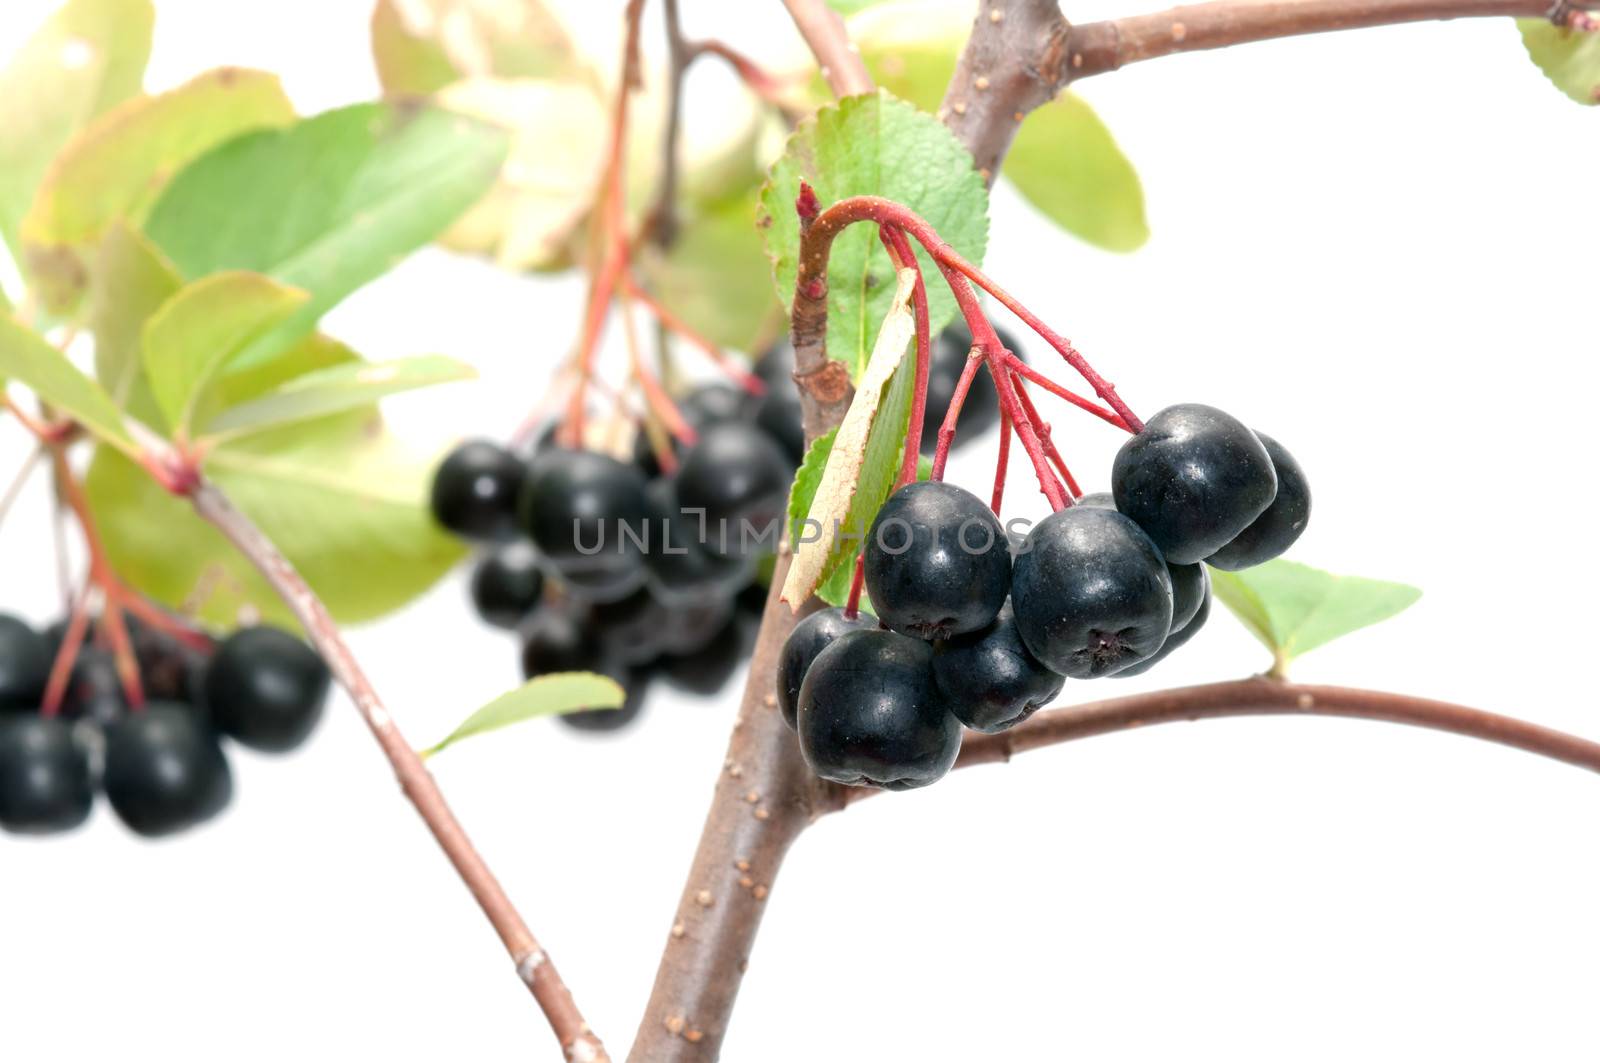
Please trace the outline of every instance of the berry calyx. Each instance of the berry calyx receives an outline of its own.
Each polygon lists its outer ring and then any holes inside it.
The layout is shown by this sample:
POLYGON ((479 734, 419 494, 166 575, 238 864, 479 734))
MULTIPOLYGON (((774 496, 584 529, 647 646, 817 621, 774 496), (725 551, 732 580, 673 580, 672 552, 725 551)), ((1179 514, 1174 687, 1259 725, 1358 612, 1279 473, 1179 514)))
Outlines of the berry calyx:
POLYGON ((1281 555, 1298 539, 1308 523, 1311 506, 1309 486, 1302 468, 1292 455, 1274 439, 1264 433, 1256 432, 1257 436, 1269 455, 1277 478, 1277 493, 1269 507, 1230 542, 1205 560, 1208 564, 1224 570, 1235 571, 1252 567, 1281 555))
POLYGON ((185 705, 153 701, 141 712, 126 716, 107 732, 103 788, 114 811, 133 832, 148 837, 166 836, 195 826, 219 814, 233 795, 229 765, 214 733, 185 705))
POLYGON ((1117 509, 1141 526, 1168 561, 1177 564, 1194 564, 1216 553, 1247 528, 1272 502, 1278 488, 1272 460, 1256 435, 1232 416, 1209 406, 1187 403, 1162 410, 1120 448, 1113 463, 1112 486, 1117 509))
POLYGON ((848 785, 869 785, 902 791, 928 785, 942 777, 954 763, 961 744, 961 725, 946 707, 932 675, 932 647, 926 642, 888 630, 861 630, 844 633, 820 653, 807 672, 800 691, 797 727, 802 755, 820 778, 848 785))
POLYGON ((544 576, 539 566, 537 553, 528 542, 519 540, 508 543, 485 554, 475 565, 470 582, 470 594, 477 613, 486 622, 495 627, 514 629, 540 602, 544 587, 544 576))
POLYGON ((27 624, 16 617, 0 614, 0 711, 11 709, 37 709, 47 681, 53 656, 52 648, 46 639, 27 624))
POLYGON ((900 488, 885 502, 874 521, 865 546, 865 585, 881 620, 891 629, 923 639, 940 639, 981 629, 996 617, 1006 597, 1011 571, 1010 548, 1000 523, 988 506, 968 491, 945 482, 913 482, 900 488))
POLYGON ((1170 630, 1173 606, 1172 586, 1165 561, 1142 529, 1122 513, 1093 507, 1075 506, 1051 514, 1030 531, 1016 560, 1010 585, 1016 626, 1027 648, 1047 668, 1069 678, 1093 678, 1113 674, 1158 652, 1170 630))
POLYGON ((1018 724, 1060 695, 1065 679, 1044 666, 1028 650, 1016 628, 1014 615, 1008 606, 987 628, 936 645, 933 663, 934 676, 952 714, 966 727, 985 733, 996 733, 1018 724))
POLYGON ((288 752, 303 743, 320 720, 330 683, 329 669, 318 654, 299 638, 279 628, 263 625, 238 630, 219 645, 204 674, 204 700, 214 726, 249 748, 269 752, 288 752))
POLYGON ((874 619, 859 613, 852 617, 843 609, 835 607, 821 610, 802 619, 791 631, 780 651, 776 667, 776 698, 785 723, 793 730, 796 726, 800 690, 807 671, 820 653, 845 633, 856 630, 869 630, 875 626, 874 619))
POLYGON ((1181 628, 1175 629, 1167 638, 1159 651, 1150 657, 1116 673, 1114 678, 1130 677, 1143 674, 1165 659, 1185 644, 1204 627, 1209 616, 1212 599, 1208 585, 1207 589, 1193 617, 1181 628))
POLYGON ((462 537, 476 540, 491 541, 509 536, 515 531, 517 499, 525 473, 524 463, 504 448, 483 439, 463 443, 450 452, 435 472, 431 493, 431 510, 440 525, 462 537))
POLYGON ((81 825, 89 816, 93 801, 93 786, 87 750, 75 737, 69 722, 30 714, 0 717, 0 828, 16 833, 40 835, 63 832, 81 825))

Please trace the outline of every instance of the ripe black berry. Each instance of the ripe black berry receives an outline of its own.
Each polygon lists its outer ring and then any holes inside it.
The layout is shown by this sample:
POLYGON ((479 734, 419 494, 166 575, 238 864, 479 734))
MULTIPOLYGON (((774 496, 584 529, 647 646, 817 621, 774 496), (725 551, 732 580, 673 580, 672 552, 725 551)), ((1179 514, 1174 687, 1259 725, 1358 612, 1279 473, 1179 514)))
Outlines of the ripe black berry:
MULTIPOLYGON (((519 522, 545 558, 573 583, 579 586, 588 574, 606 577, 635 572, 642 579, 642 538, 647 515, 644 477, 638 469, 593 451, 551 448, 534 457, 519 500, 519 522)), ((609 586, 612 581, 603 577, 599 583, 609 586)))
POLYGON ((652 592, 663 602, 689 604, 702 600, 707 593, 735 593, 749 580, 751 565, 747 559, 715 556, 702 547, 703 530, 697 514, 685 513, 679 503, 674 480, 663 478, 649 482, 646 493, 650 508, 649 537, 645 560, 648 582, 652 592))
POLYGON ((1011 589, 1016 626, 1029 651, 1049 669, 1070 678, 1092 678, 1112 674, 1157 652, 1170 630, 1173 606, 1172 586, 1165 562, 1148 537, 1133 521, 1116 511, 1077 505, 1051 514, 1031 530, 1014 565, 1011 589))
POLYGON ((745 420, 751 411, 752 403, 749 393, 725 384, 713 383, 696 387, 677 402, 679 412, 693 429, 700 431, 715 424, 745 420))
POLYGON ((523 632, 522 669, 525 678, 560 672, 585 671, 608 676, 620 682, 626 679, 627 669, 610 651, 589 622, 588 611, 568 602, 539 610, 530 619, 523 632))
POLYGON ((668 621, 660 639, 661 655, 668 657, 692 655, 705 648, 723 629, 736 610, 733 594, 714 591, 703 596, 699 600, 679 602, 669 608, 668 621))
POLYGON ((770 389, 777 385, 794 386, 795 355, 790 336, 786 333, 771 344, 756 360, 753 367, 755 373, 770 389))
POLYGON ((296 636, 272 626, 241 628, 221 643, 205 672, 204 699, 215 727, 246 746, 262 751, 285 752, 303 743, 321 717, 330 681, 329 669, 317 653, 296 636))
POLYGON ((680 505, 692 514, 703 509, 707 532, 703 544, 708 551, 718 556, 748 556, 773 550, 786 506, 792 468, 775 441, 753 425, 733 421, 709 426, 686 453, 675 482, 680 505))
POLYGON ((778 443, 785 454, 796 467, 803 460, 805 449, 801 404, 797 389, 791 381, 784 381, 777 385, 770 385, 756 406, 755 423, 778 443))
MULTIPOLYGON (((1168 561, 1167 567, 1173 588, 1173 615, 1171 626, 1173 632, 1181 629, 1197 611, 1209 589, 1209 577, 1204 564, 1177 565, 1168 561)), ((1076 505, 1111 510, 1116 510, 1115 501, 1109 492, 1098 492, 1084 495, 1077 500, 1076 505)))
POLYGON ((1007 595, 1011 566, 1008 544, 999 520, 978 497, 959 487, 944 482, 915 482, 898 489, 879 511, 865 545, 865 585, 881 620, 892 629, 924 639, 944 638, 980 629, 994 619, 1007 595))
POLYGON ((124 715, 128 708, 125 694, 112 653, 97 647, 84 646, 80 650, 59 710, 66 719, 85 719, 103 727, 109 726, 124 715))
POLYGON ((525 473, 524 463, 504 448, 490 442, 480 440, 463 443, 450 452, 434 474, 431 497, 432 512, 439 524, 460 536, 480 540, 492 540, 506 537, 514 532, 517 498, 525 473))
POLYGON ((785 721, 791 729, 796 727, 800 690, 807 671, 820 653, 842 635, 850 631, 876 628, 876 620, 860 613, 854 618, 847 617, 842 608, 827 608, 811 614, 800 621, 790 633, 781 649, 776 668, 776 694, 779 707, 785 721))
POLYGON ((1289 452, 1270 436, 1257 431, 1256 435, 1269 454, 1277 479, 1277 493, 1269 507, 1230 542, 1208 558, 1207 563, 1221 569, 1233 571, 1252 567, 1281 555, 1296 541, 1307 525, 1311 506, 1309 487, 1302 468, 1289 452))
POLYGON ((647 589, 643 588, 616 602, 594 606, 589 624, 612 657, 628 666, 643 665, 655 660, 661 653, 670 626, 676 622, 675 614, 654 597, 647 589))
POLYGON ((1064 678, 1045 667, 1028 651, 1017 630, 1011 608, 1005 608, 987 628, 936 645, 933 664, 934 676, 952 714, 965 726, 988 734, 1004 730, 1022 721, 1055 698, 1063 688, 1064 678))
POLYGON ((87 749, 74 736, 70 723, 58 718, 48 719, 32 714, 0 717, 0 827, 15 833, 48 834, 69 830, 85 822, 94 798, 87 749))
POLYGON ((0 709, 36 709, 47 682, 53 656, 48 641, 27 624, 12 616, 0 614, 0 709))
POLYGON ((1182 628, 1175 630, 1169 635, 1159 651, 1150 657, 1116 673, 1115 678, 1129 677, 1144 674, 1190 640, 1205 624, 1208 618, 1212 599, 1208 587, 1195 614, 1182 628))
POLYGON ((860 630, 842 634, 814 660, 801 687, 797 725, 802 755, 821 778, 849 785, 874 785, 893 790, 911 789, 935 782, 950 769, 961 747, 961 726, 948 710, 932 676, 932 647, 926 642, 887 630, 860 630))
POLYGON ((470 584, 471 597, 477 612, 484 621, 494 626, 509 629, 515 628, 539 603, 543 592, 544 578, 538 563, 537 553, 527 541, 517 540, 494 549, 478 560, 473 571, 470 584))
POLYGON ((107 732, 103 787, 115 813, 136 833, 149 837, 168 835, 197 825, 220 813, 232 796, 232 783, 229 765, 214 733, 187 706, 153 701, 141 712, 128 715, 107 732))
POLYGON ((1190 564, 1207 559, 1245 530, 1272 502, 1278 488, 1271 458, 1255 434, 1230 415, 1208 406, 1187 403, 1162 410, 1120 448, 1113 463, 1112 484, 1117 509, 1142 527, 1167 560, 1177 564, 1190 564))
POLYGON ((753 640, 754 629, 740 615, 729 617, 720 630, 697 652, 663 658, 656 666, 659 677, 675 688, 703 696, 711 696, 721 691, 737 669, 753 640))

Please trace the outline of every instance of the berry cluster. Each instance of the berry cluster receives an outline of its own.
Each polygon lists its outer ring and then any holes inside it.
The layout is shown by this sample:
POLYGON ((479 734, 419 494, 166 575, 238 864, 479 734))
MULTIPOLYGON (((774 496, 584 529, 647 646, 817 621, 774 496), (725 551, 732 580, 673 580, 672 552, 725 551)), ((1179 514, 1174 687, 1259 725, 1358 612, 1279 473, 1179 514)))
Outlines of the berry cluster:
POLYGON ((656 677, 696 693, 719 690, 753 642, 750 620, 766 593, 758 574, 761 561, 775 549, 793 474, 804 452, 798 396, 792 382, 792 351, 782 343, 757 362, 756 374, 766 385, 760 396, 723 384, 703 384, 675 404, 688 432, 663 456, 640 434, 632 461, 562 445, 547 432, 529 461, 494 443, 474 440, 457 447, 435 472, 432 511, 442 526, 485 547, 470 578, 474 605, 485 622, 520 634, 524 676, 583 670, 613 676, 630 691, 623 709, 565 715, 564 722, 581 730, 613 730, 637 717, 647 685, 656 677))
POLYGON ((1310 496, 1304 474, 1287 450, 1222 411, 1202 405, 1180 405, 1162 411, 1124 444, 1113 463, 1111 494, 1081 496, 1038 523, 1019 544, 1011 544, 992 508, 961 487, 938 481, 905 484, 888 499, 873 523, 861 556, 865 588, 879 616, 876 622, 849 609, 826 609, 801 620, 783 648, 777 671, 777 697, 786 721, 796 728, 805 759, 821 777, 846 784, 905 789, 935 782, 955 763, 963 726, 990 733, 1014 726, 1059 693, 1067 678, 1138 675, 1178 648, 1204 624, 1211 604, 1207 564, 1226 570, 1246 568, 1279 555, 1300 536, 1309 518, 1310 496))
POLYGON ((88 819, 96 791, 103 791, 116 815, 135 833, 148 837, 168 835, 199 824, 218 814, 232 798, 231 774, 221 736, 260 751, 285 752, 302 744, 320 719, 330 676, 321 658, 294 635, 270 626, 244 627, 207 651, 126 617, 135 679, 129 684, 111 650, 95 644, 76 645, 63 621, 41 634, 14 617, 0 615, 0 827, 15 833, 48 834, 71 830, 88 819), (50 693, 52 671, 61 669, 67 680, 57 693, 50 693))

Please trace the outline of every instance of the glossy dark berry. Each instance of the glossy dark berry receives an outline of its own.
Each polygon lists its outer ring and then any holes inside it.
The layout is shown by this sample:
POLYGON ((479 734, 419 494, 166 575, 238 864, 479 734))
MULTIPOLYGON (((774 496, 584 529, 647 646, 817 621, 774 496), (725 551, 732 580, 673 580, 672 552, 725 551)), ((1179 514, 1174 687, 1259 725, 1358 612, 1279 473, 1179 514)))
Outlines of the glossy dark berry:
POLYGON ((1270 456, 1255 434, 1232 416, 1209 406, 1187 403, 1162 410, 1120 448, 1113 463, 1112 486, 1117 509, 1142 527, 1167 560, 1176 564, 1191 564, 1206 559, 1243 532, 1272 502, 1278 488, 1270 456))
POLYGON ((778 443, 793 465, 798 466, 804 457, 805 445, 801 405, 798 391, 792 381, 783 381, 776 385, 770 385, 756 405, 755 423, 778 443))
POLYGON ((487 541, 506 537, 514 533, 517 501, 525 473, 524 463, 504 448, 487 441, 477 440, 463 443, 450 452, 435 472, 431 495, 432 512, 440 525, 462 537, 487 541))
POLYGON ((1269 507, 1230 542, 1205 560, 1209 564, 1220 569, 1235 571, 1258 565, 1281 555, 1298 539, 1308 523, 1311 506, 1309 486, 1302 468, 1289 452, 1270 436, 1257 431, 1256 435, 1270 456, 1277 480, 1277 493, 1269 507))
POLYGON ((589 611, 566 602, 537 611, 523 630, 521 661, 524 678, 560 672, 585 671, 608 676, 622 683, 627 679, 627 667, 613 655, 589 621, 589 611))
POLYGON ((1064 686, 1064 678, 1045 667, 1028 651, 1017 630, 1011 610, 1007 607, 987 628, 935 645, 934 676, 952 714, 965 726, 990 734, 1014 726, 1057 697, 1064 686))
POLYGON ((679 412, 693 429, 700 431, 715 424, 747 420, 753 409, 753 396, 747 391, 722 383, 699 385, 678 401, 679 412))
POLYGON ((594 606, 589 624, 611 655, 627 666, 648 664, 661 655, 669 627, 676 622, 675 614, 644 587, 618 602, 594 606))
MULTIPOLYGON (((958 321, 944 329, 934 340, 930 352, 927 404, 921 439, 921 451, 929 455, 936 449, 938 432, 967 362, 973 338, 963 322, 958 321)), ((974 377, 957 420, 957 434, 952 441, 952 449, 961 446, 980 435, 999 421, 999 399, 992 375, 984 368, 980 368, 974 377)), ((1005 347, 1022 358, 1024 354, 1011 336, 998 328, 996 333, 1005 347)))
POLYGON ((1077 505, 1051 514, 1031 530, 1014 565, 1011 589, 1016 626, 1030 652, 1049 669, 1070 678, 1093 678, 1113 674, 1159 651, 1170 629, 1173 605, 1172 585, 1165 561, 1139 526, 1117 511, 1077 505))
POLYGON ((44 834, 63 832, 79 826, 87 819, 93 803, 93 788, 87 749, 74 736, 71 724, 59 718, 47 719, 35 714, 17 714, 0 717, 0 827, 13 833, 44 834))
POLYGON ((150 702, 142 712, 131 713, 107 731, 103 788, 114 811, 133 832, 149 837, 167 835, 193 827, 215 816, 228 804, 232 793, 231 771, 214 732, 189 708, 174 703, 150 702))
POLYGON ((471 598, 478 615, 486 622, 499 628, 514 629, 539 603, 543 594, 544 578, 536 552, 527 541, 518 540, 500 546, 483 555, 475 564, 470 583, 471 598))
POLYGON ((657 665, 657 675, 674 688, 703 696, 711 696, 721 691, 733 676, 748 650, 749 636, 753 631, 739 616, 733 616, 696 652, 663 658, 657 665))
POLYGON ((577 601, 590 604, 599 604, 615 602, 627 597, 645 586, 647 573, 642 566, 621 567, 571 568, 558 572, 558 581, 570 597, 577 601))
POLYGON ((800 691, 806 673, 819 654, 842 635, 850 631, 874 629, 877 625, 876 619, 861 613, 854 618, 847 617, 843 608, 832 607, 813 613, 801 620, 790 633, 781 649, 776 668, 776 698, 785 722, 793 729, 796 725, 800 691))
POLYGON ((1209 616, 1212 598, 1208 588, 1194 616, 1180 629, 1174 630, 1167 638, 1158 652, 1150 657, 1116 673, 1115 678, 1130 677, 1146 673, 1185 644, 1204 627, 1209 616))
POLYGON ((705 648, 723 629, 736 610, 733 595, 725 593, 708 593, 699 600, 676 603, 670 607, 667 625, 661 639, 661 651, 664 656, 671 657, 692 655, 705 648))
POLYGON ((37 709, 49 675, 53 655, 48 640, 15 616, 0 614, 0 711, 11 709, 37 709))
MULTIPOLYGON (((1168 561, 1167 567, 1173 588, 1173 617, 1171 625, 1173 631, 1181 629, 1197 611, 1209 589, 1209 577, 1204 564, 1177 565, 1168 561)), ((1116 510, 1114 499, 1109 492, 1098 492, 1084 495, 1077 500, 1076 505, 1111 510, 1116 510)))
POLYGON ((261 751, 282 752, 296 748, 308 737, 321 717, 330 683, 329 669, 318 654, 299 638, 279 628, 263 625, 238 630, 219 645, 204 674, 204 700, 214 726, 242 744, 261 751))
POLYGON ((969 491, 945 482, 916 482, 901 487, 882 506, 870 530, 865 547, 865 585, 880 619, 891 629, 921 638, 936 640, 981 629, 996 617, 1008 593, 1012 559, 1004 530, 989 507, 969 491))
POLYGON ((645 562, 650 589, 662 602, 688 604, 702 601, 707 593, 733 594, 749 581, 752 559, 725 557, 711 553, 702 546, 704 530, 697 514, 686 513, 678 502, 676 486, 672 479, 663 478, 651 481, 647 488, 650 516, 645 562))
POLYGON ((780 531, 793 469, 775 441, 753 425, 733 422, 711 425, 700 435, 697 443, 686 452, 675 481, 679 504, 692 515, 703 509, 707 532, 703 546, 718 556, 749 556, 774 550, 780 531))
POLYGON ((644 476, 638 469, 593 451, 553 448, 540 453, 533 460, 519 500, 520 524, 546 560, 577 582, 587 573, 642 573, 642 542, 647 516, 644 476))
POLYGON ((203 699, 203 675, 211 653, 179 641, 167 633, 143 626, 131 634, 145 694, 149 699, 185 702, 195 702, 203 699))
POLYGON ((620 681, 625 688, 626 694, 623 704, 615 709, 579 710, 556 717, 568 727, 586 733, 608 733, 622 730, 634 722, 642 711, 653 675, 648 668, 637 667, 629 670, 620 681))
POLYGON ((901 791, 927 785, 940 779, 953 764, 961 744, 961 725, 946 707, 932 674, 933 647, 921 640, 884 630, 859 630, 842 634, 813 661, 801 686, 797 727, 802 754, 814 772, 824 779, 849 785, 872 785, 901 791))

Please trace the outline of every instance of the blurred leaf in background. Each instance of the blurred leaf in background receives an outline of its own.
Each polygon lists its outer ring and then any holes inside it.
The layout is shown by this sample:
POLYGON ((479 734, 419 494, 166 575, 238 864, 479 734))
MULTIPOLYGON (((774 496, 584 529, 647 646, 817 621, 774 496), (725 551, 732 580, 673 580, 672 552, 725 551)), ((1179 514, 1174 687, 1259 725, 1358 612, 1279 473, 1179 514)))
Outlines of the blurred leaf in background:
POLYGON ((1600 105, 1600 33, 1579 31, 1556 26, 1547 18, 1518 19, 1522 38, 1531 59, 1556 87, 1576 102, 1591 106, 1600 105))
POLYGON ((585 672, 563 672, 538 676, 493 700, 473 713, 445 738, 421 753, 425 757, 430 757, 463 739, 534 719, 580 711, 615 709, 622 706, 626 695, 622 686, 608 677, 585 672))

